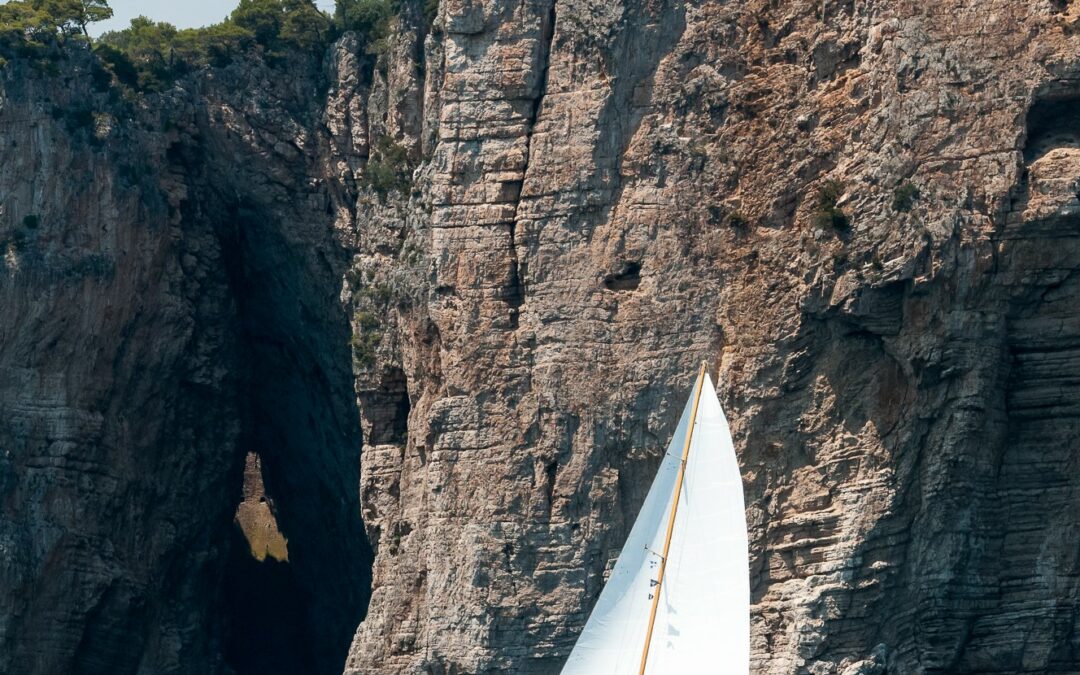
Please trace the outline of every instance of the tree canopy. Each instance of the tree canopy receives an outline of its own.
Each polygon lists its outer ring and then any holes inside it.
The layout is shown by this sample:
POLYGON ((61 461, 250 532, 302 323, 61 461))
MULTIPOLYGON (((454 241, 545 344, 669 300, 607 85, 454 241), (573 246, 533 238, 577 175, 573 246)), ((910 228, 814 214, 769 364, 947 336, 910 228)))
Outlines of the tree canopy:
POLYGON ((111 18, 113 12, 106 0, 13 0, 0 6, 0 49, 29 53, 64 44, 74 39, 89 41, 88 24, 111 18))
POLYGON ((252 33, 259 44, 271 48, 296 48, 307 49, 327 44, 333 28, 330 18, 320 11, 311 0, 242 0, 228 20, 252 33))
POLYGON ((166 22, 155 22, 143 15, 132 20, 130 28, 104 34, 95 47, 95 51, 108 66, 121 83, 138 90, 158 90, 192 68, 202 64, 223 65, 235 54, 242 52, 256 44, 252 32, 229 21, 206 28, 180 30, 166 22))
POLYGON ((127 29, 105 33, 97 42, 90 39, 88 29, 89 24, 110 18, 114 14, 106 0, 12 0, 0 6, 0 55, 29 55, 57 57, 72 45, 91 46, 110 73, 124 85, 137 90, 159 90, 192 69, 205 65, 223 65, 236 55, 258 52, 272 62, 296 51, 309 52, 321 50, 345 31, 356 31, 371 53, 382 48, 399 0, 336 0, 333 16, 320 11, 313 0, 242 0, 224 22, 204 28, 183 29, 142 16, 133 19, 127 29))
POLYGON ((238 6, 225 21, 205 28, 179 29, 168 23, 154 21, 146 17, 135 18, 127 29, 104 34, 94 49, 122 83, 141 90, 158 90, 192 69, 204 65, 225 65, 233 56, 258 50, 273 59, 295 50, 308 51, 324 48, 335 35, 332 20, 317 8, 312 0, 241 0, 238 6))
POLYGON ((393 0, 335 0, 335 23, 343 30, 352 30, 359 33, 368 40, 375 40, 383 37, 388 28, 388 24, 397 9, 397 2, 393 0))

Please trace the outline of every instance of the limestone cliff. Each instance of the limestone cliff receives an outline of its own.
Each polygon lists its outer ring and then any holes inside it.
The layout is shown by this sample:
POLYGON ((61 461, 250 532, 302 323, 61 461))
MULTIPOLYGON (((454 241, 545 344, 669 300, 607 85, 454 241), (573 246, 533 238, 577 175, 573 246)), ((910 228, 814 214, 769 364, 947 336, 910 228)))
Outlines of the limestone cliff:
POLYGON ((348 638, 367 607, 344 665, 347 673, 558 673, 647 488, 699 360, 713 362, 744 470, 750 536, 755 673, 1072 672, 1079 670, 1080 308, 1080 8, 1069 2, 709 2, 594 0, 443 0, 430 26, 416 1, 403 3, 396 32, 376 60, 347 35, 318 63, 302 59, 274 67, 251 61, 199 72, 166 93, 131 102, 9 64, 0 111, 4 257, 0 350, 0 672, 267 672, 268 666, 340 671, 348 638), (256 453, 289 562, 253 563, 233 524, 248 452, 256 453), (280 629, 282 606, 302 615, 300 639, 272 639, 281 653, 268 665, 254 648, 280 629), (411 181, 381 178, 406 165, 411 181))
POLYGON ((320 137, 310 132, 321 120, 321 64, 295 61, 279 72, 249 62, 202 74, 161 95, 130 101, 90 85, 88 55, 73 54, 53 77, 16 61, 6 66, 0 103, 3 269, 0 279, 0 496, 0 673, 196 673, 267 670, 339 672, 355 625, 362 618, 370 586, 370 550, 360 526, 358 497, 360 430, 349 363, 349 327, 337 297, 348 256, 334 237, 333 188, 318 180, 320 137), (288 564, 257 562, 232 519, 243 498, 245 458, 251 452, 261 458, 262 477, 289 545, 288 564))

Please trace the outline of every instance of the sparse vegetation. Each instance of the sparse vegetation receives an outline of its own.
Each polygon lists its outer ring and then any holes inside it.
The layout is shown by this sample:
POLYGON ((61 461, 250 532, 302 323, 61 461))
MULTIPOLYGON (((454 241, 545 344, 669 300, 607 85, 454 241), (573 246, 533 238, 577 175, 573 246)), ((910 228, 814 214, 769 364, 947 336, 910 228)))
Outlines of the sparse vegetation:
POLYGON ((743 232, 751 228, 751 220, 740 211, 736 210, 731 210, 724 206, 716 204, 711 204, 706 207, 708 215, 708 221, 711 225, 718 226, 727 226, 735 230, 743 232))
POLYGON ((394 295, 393 290, 384 282, 376 282, 369 279, 367 283, 356 290, 357 297, 364 299, 369 305, 385 309, 390 306, 394 299, 394 295))
POLYGON ((893 194, 892 209, 898 212, 906 212, 911 210, 914 201, 919 198, 920 192, 918 188, 910 182, 905 182, 896 187, 893 194))
POLYGON ((407 150, 388 136, 381 136, 374 145, 373 151, 365 169, 364 182, 382 197, 393 191, 405 192, 410 189, 412 180, 411 176, 413 168, 408 156, 407 150))
POLYGON ((849 256, 846 250, 834 251, 831 256, 832 258, 833 268, 835 273, 842 273, 847 267, 849 260, 849 256))
POLYGON ((837 230, 842 230, 848 228, 850 222, 845 212, 836 205, 844 192, 844 184, 835 178, 826 181, 819 189, 817 197, 816 210, 814 216, 814 224, 820 228, 831 227, 837 230))
POLYGON ((361 310, 356 312, 354 320, 353 334, 351 340, 354 365, 359 368, 364 368, 373 365, 375 361, 376 350, 381 343, 382 336, 379 332, 380 323, 373 313, 361 310))
POLYGON ((104 254, 94 253, 82 257, 72 262, 68 268, 64 271, 66 276, 73 279, 80 279, 88 277, 95 278, 107 278, 115 272, 115 264, 113 260, 104 254))
POLYGON ((690 166, 693 171, 698 172, 702 171, 708 161, 708 153, 706 147, 702 144, 698 142, 691 142, 687 148, 687 152, 690 158, 690 166))
POLYGON ((66 107, 54 106, 51 112, 51 116, 55 120, 63 122, 68 131, 73 133, 86 129, 92 129, 95 125, 95 119, 93 111, 84 107, 66 107))
POLYGON ((27 238, 27 234, 22 230, 15 228, 11 228, 4 239, 0 239, 0 245, 6 245, 7 250, 19 251, 27 238))

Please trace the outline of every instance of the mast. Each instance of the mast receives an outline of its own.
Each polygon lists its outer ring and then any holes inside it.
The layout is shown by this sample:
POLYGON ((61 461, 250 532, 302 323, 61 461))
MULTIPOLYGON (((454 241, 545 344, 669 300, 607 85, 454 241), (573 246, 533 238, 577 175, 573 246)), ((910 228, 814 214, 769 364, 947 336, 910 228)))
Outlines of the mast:
POLYGON ((693 405, 675 487, 672 505, 667 527, 657 580, 654 589, 647 631, 640 664, 639 675, 644 675, 647 663, 654 626, 668 557, 688 458, 696 424, 697 412, 707 367, 707 361, 703 361, 700 368, 695 389, 693 405))

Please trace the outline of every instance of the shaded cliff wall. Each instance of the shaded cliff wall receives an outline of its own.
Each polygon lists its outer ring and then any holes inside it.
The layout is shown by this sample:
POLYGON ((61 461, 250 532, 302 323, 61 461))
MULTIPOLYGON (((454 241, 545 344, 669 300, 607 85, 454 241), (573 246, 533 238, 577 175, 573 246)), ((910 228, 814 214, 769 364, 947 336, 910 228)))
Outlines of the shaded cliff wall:
POLYGON ((370 553, 359 517, 358 486, 361 439, 349 363, 349 324, 338 300, 347 254, 334 236, 333 192, 319 181, 324 71, 320 62, 294 61, 274 67, 244 61, 185 80, 164 94, 129 103, 114 90, 94 90, 86 73, 91 61, 77 54, 60 64, 63 77, 48 77, 17 61, 6 68, 0 115, 5 146, 2 158, 4 266, 0 287, 5 313, 0 360, 0 423, 3 561, 0 672, 32 672, 339 672, 355 625, 362 619, 370 584, 370 553), (271 503, 290 554, 287 563, 256 561, 232 520, 240 496, 244 457, 257 452, 271 503))
POLYGON ((67 112, 84 109, 91 96, 77 84, 78 70, 65 85, 11 65, 5 74, 1 123, 3 127, 4 236, 2 385, 3 509, 3 615, 0 619, 0 670, 7 672, 137 672, 143 659, 183 673, 187 662, 220 663, 210 636, 217 629, 204 609, 214 598, 213 561, 223 556, 219 541, 230 523, 226 496, 234 462, 230 450, 239 436, 236 388, 226 367, 236 349, 216 236, 208 223, 181 227, 156 183, 157 174, 167 181, 166 139, 137 129, 116 130, 118 142, 137 144, 143 152, 119 161, 100 144, 96 128, 67 112))

